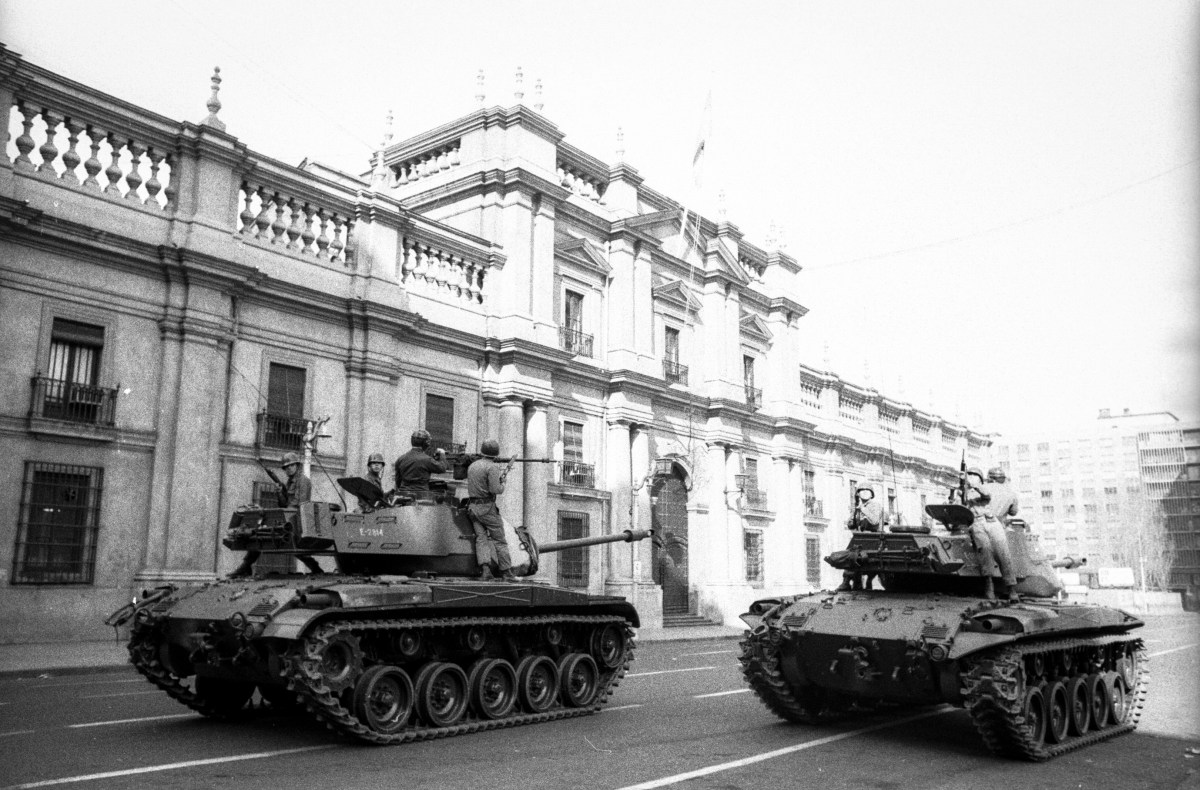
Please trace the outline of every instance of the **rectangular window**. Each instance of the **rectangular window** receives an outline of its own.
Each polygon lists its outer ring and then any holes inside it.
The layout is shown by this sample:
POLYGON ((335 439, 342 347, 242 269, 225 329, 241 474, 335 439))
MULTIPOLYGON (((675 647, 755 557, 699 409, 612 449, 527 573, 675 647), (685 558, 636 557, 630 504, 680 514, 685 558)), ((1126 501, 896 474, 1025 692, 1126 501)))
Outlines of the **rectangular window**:
POLYGON ((1050 447, 1049 443, 1037 443, 1037 449, 1038 453, 1047 453, 1050 451, 1050 447))
MULTIPOLYGON (((558 552, 558 576, 557 583, 561 586, 571 588, 587 588, 589 581, 588 547, 579 547, 558 552)), ((558 512, 558 540, 569 540, 588 537, 588 515, 581 513, 558 512)))
POLYGON ((806 536, 805 543, 806 581, 811 584, 816 585, 820 585, 821 565, 821 555, 820 538, 817 536, 806 536))
POLYGON ((112 395, 98 387, 101 355, 104 343, 104 328, 61 318, 54 318, 52 326, 50 353, 47 376, 39 383, 42 388, 40 413, 44 418, 93 423, 99 421, 111 424, 112 395))
POLYGON ((755 361, 754 357, 747 355, 743 355, 743 381, 745 386, 752 389, 755 385, 755 361))
POLYGON ((1074 498, 1074 491, 1071 487, 1066 489, 1062 489, 1060 493, 1060 497, 1064 500, 1069 500, 1074 498))
POLYGON ((746 582, 761 583, 763 579, 763 552, 762 531, 747 529, 744 533, 744 543, 746 582))
POLYGON ((89 584, 93 582, 103 476, 101 468, 26 461, 14 557, 13 584, 89 584))
POLYGON ((569 290, 565 292, 563 326, 567 329, 573 332, 583 332, 583 295, 569 290))
POLYGON ((595 485, 593 464, 584 462, 583 434, 584 424, 575 422, 563 421, 561 431, 561 435, 563 446, 563 457, 560 481, 563 485, 591 488, 595 485))
POLYGON ((1051 490, 1042 489, 1040 492, 1041 499, 1053 499, 1053 491, 1051 490))
POLYGON ((564 462, 583 462, 584 458, 583 447, 583 423, 564 421, 562 425, 563 457, 564 462))
POLYGON ((424 429, 431 434, 430 448, 440 448, 455 451, 462 449, 455 446, 454 409, 455 403, 454 398, 431 394, 426 394, 425 401, 425 416, 424 429))
POLYGON ((850 505, 852 510, 856 503, 856 490, 859 486, 858 481, 854 479, 849 479, 849 489, 850 505))
POLYGON ((307 428, 304 412, 306 380, 307 371, 303 368, 270 362, 268 375, 267 402, 265 412, 259 416, 259 444, 263 447, 294 451, 303 450, 303 437, 307 428))
POLYGON ((679 330, 672 327, 666 327, 664 334, 664 360, 677 364, 679 361, 679 344, 680 334, 679 330))
POLYGON ((1055 511, 1054 506, 1050 505, 1042 505, 1042 514, 1043 518, 1047 521, 1053 521, 1055 511))

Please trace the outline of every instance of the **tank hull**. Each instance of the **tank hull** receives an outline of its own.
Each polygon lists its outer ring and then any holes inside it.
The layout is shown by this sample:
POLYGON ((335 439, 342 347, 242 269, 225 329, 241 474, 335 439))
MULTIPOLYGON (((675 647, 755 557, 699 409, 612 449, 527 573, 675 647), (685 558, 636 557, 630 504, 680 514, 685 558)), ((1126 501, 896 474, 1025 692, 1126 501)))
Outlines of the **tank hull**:
POLYGON ((1122 610, 1045 600, 1006 603, 970 596, 861 591, 825 593, 759 601, 742 617, 749 627, 742 644, 741 662, 747 682, 769 709, 788 720, 816 723, 832 715, 885 703, 911 705, 948 703, 970 709, 989 747, 1000 753, 1041 760, 1088 741, 1127 732, 1135 726, 1145 692, 1146 660, 1141 641, 1130 633, 1143 623, 1122 610), (1096 718, 1107 712, 1111 724, 1072 734, 1061 729, 1063 691, 1076 677, 1092 684, 1096 718), (996 679, 1003 674, 1005 691, 1020 698, 1000 705, 996 679), (1040 731, 1053 715, 1059 728, 1052 735, 1040 731))

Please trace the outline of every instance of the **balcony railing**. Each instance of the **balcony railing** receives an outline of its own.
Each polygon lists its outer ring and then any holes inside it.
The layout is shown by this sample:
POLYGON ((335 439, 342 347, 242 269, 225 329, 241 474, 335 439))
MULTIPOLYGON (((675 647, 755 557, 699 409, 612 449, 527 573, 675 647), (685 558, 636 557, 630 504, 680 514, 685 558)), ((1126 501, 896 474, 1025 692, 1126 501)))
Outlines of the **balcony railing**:
POLYGON ((758 409, 762 407, 762 389, 752 387, 746 384, 745 389, 745 400, 747 405, 752 409, 758 409))
POLYGON ((664 378, 668 383, 686 385, 688 384, 688 367, 679 363, 677 360, 665 359, 663 361, 664 378))
POLYGON ((594 465, 575 461, 562 461, 560 467, 560 481, 562 485, 576 487, 595 488, 595 478, 594 465))
POLYGON ((277 449, 287 451, 303 451, 304 443, 303 439, 310 419, 292 417, 270 413, 265 411, 257 414, 258 422, 257 447, 267 449, 277 449))
POLYGON ((823 503, 820 499, 813 495, 805 495, 805 515, 820 518, 824 518, 823 503))
POLYGON ((746 507, 759 510, 769 510, 767 492, 755 487, 747 487, 743 492, 744 503, 746 507))
POLYGON ((103 426, 113 426, 117 391, 113 389, 48 378, 39 375, 32 378, 33 395, 31 415, 43 418, 103 426))
POLYGON ((564 327, 560 327, 559 334, 561 348, 575 355, 591 358, 593 354, 593 336, 582 332, 564 327))

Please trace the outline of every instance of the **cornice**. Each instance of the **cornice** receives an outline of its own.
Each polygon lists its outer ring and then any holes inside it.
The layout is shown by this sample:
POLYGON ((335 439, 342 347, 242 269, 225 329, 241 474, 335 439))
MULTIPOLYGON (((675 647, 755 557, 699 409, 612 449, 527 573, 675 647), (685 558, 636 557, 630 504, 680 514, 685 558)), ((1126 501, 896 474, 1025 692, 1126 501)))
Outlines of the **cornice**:
POLYGON ((778 296, 769 298, 768 308, 770 312, 792 312, 796 318, 802 317, 809 312, 808 308, 787 297, 778 296))

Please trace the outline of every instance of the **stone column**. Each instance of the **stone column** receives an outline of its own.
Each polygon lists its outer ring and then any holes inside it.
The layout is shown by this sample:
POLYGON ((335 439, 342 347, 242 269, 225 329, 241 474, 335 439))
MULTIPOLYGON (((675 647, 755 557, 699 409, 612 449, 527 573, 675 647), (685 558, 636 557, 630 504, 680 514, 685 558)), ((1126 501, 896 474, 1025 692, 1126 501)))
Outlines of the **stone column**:
MULTIPOLYGON (((611 496, 612 531, 616 532, 632 528, 630 524, 631 491, 630 476, 632 459, 631 426, 628 420, 619 419, 608 422, 606 462, 606 475, 611 496)), ((609 583, 620 583, 628 588, 632 579, 632 567, 628 547, 623 544, 608 544, 607 566, 609 570, 609 583)))
MULTIPOLYGON (((523 398, 515 397, 504 398, 500 405, 498 441, 500 446, 499 460, 503 465, 510 456, 523 456, 525 452, 525 427, 523 398)), ((524 497, 524 487, 525 477, 523 464, 515 464, 506 479, 505 492, 498 498, 498 505, 503 516, 513 527, 525 524, 524 497)))
MULTIPOLYGON (((524 464, 524 506, 525 524, 536 541, 540 543, 556 539, 553 516, 547 496, 548 486, 552 478, 551 464, 524 464)), ((531 400, 525 406, 525 435, 524 448, 525 456, 531 458, 549 458, 547 435, 547 403, 531 400)))

